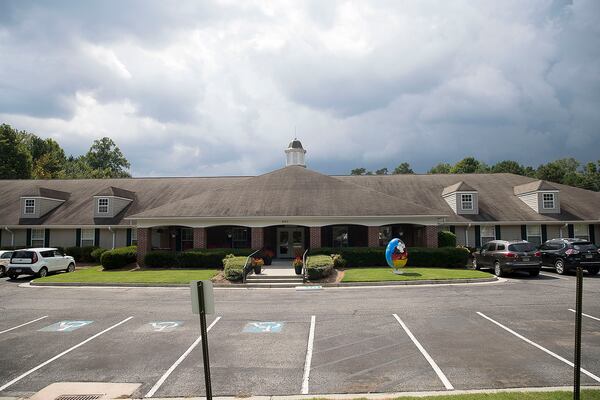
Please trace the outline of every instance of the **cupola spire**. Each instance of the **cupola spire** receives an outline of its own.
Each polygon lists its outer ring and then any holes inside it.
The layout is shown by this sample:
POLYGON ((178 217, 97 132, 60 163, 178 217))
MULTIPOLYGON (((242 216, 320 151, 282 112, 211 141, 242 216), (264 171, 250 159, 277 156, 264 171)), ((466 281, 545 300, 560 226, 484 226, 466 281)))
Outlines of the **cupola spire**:
POLYGON ((302 146, 301 142, 295 137, 289 144, 287 149, 285 149, 286 157, 286 166, 296 165, 306 167, 305 161, 305 157, 306 151, 302 146))

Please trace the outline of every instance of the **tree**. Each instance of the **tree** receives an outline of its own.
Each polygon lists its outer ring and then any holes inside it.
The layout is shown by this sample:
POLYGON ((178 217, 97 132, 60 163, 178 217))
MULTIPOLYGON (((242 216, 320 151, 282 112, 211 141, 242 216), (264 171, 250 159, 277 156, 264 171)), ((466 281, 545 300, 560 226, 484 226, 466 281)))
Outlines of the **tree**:
POLYGON ((450 164, 446 163, 438 163, 437 165, 432 168, 427 172, 430 174, 449 174, 452 167, 450 164))
POLYGON ((539 166, 537 170, 536 177, 539 179, 558 183, 571 184, 575 184, 579 181, 578 176, 578 170, 580 163, 573 158, 566 158, 553 161, 539 166))
POLYGON ((461 174, 465 174, 483 172, 487 172, 488 168, 487 165, 477 160, 473 157, 467 157, 456 163, 450 170, 450 173, 461 174))
POLYGON ((64 151, 57 142, 52 139, 42 139, 35 135, 29 134, 27 141, 29 150, 32 157, 32 177, 36 179, 54 179, 64 177, 64 170, 66 162, 66 157, 64 151))
POLYGON ((0 179, 29 179, 31 176, 31 156, 22 139, 23 133, 17 131, 7 124, 2 124, 0 127, 0 179))
POLYGON ((393 174, 414 174, 414 171, 410 168, 410 164, 406 162, 404 162, 400 164, 394 169, 393 174))
POLYGON ((351 170, 351 175, 363 175, 367 173, 366 169, 361 167, 362 168, 356 168, 351 170))
POLYGON ((94 170, 99 172, 95 172, 103 177, 117 178, 130 177, 131 175, 127 170, 130 166, 130 164, 124 156, 113 140, 107 137, 104 137, 98 140, 95 140, 85 157, 87 164, 94 170))
POLYGON ((525 169, 522 165, 515 161, 510 160, 506 160, 497 163, 491 167, 491 172, 496 173, 511 173, 519 175, 525 175, 525 169))
POLYGON ((375 174, 378 175, 387 175, 388 173, 388 168, 386 167, 379 169, 375 171, 375 174))

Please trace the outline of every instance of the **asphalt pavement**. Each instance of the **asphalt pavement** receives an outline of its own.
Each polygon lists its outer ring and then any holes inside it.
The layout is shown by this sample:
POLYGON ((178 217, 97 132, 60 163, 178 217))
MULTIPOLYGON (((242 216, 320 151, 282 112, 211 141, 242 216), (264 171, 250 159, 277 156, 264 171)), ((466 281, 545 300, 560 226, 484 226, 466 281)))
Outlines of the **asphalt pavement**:
MULTIPOLYGON (((215 289, 216 315, 210 316, 209 342, 213 392, 217 396, 231 396, 348 393, 364 393, 556 386, 571 385, 573 378, 574 313, 575 303, 575 276, 562 277, 546 270, 538 279, 514 274, 505 281, 479 284, 350 288, 328 288, 318 291, 296 291, 292 289, 215 289)), ((28 280, 10 281, 0 278, 0 396, 28 396, 55 382, 111 382, 140 383, 136 397, 204 396, 204 384, 198 316, 191 314, 190 294, 187 288, 80 288, 20 287, 28 280)), ((582 350, 582 385, 600 385, 600 276, 584 278, 584 308, 582 350)))

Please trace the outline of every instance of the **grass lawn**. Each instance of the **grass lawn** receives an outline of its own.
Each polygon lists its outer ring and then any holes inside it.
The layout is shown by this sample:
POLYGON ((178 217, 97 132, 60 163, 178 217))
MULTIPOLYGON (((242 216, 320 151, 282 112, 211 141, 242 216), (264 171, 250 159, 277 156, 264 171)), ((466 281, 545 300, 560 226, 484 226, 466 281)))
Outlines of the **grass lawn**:
POLYGON ((342 282, 368 282, 391 281, 426 280, 446 280, 470 278, 488 278, 493 276, 489 273, 476 270, 459 269, 437 268, 426 268, 422 267, 416 268, 402 268, 403 275, 395 275, 390 267, 366 267, 364 268, 351 268, 346 270, 342 282))
MULTIPOLYGON (((573 397, 573 393, 565 391, 556 391, 554 392, 506 392, 502 393, 450 395, 418 397, 397 397, 392 400, 478 400, 571 400, 573 397)), ((581 398, 587 400, 600 400, 600 390, 581 390, 581 398)))
POLYGON ((212 279, 219 271, 215 269, 189 270, 137 270, 133 271, 125 270, 121 270, 103 271, 101 266, 83 269, 70 273, 61 273, 48 276, 44 278, 36 279, 35 282, 56 282, 91 283, 157 283, 186 284, 193 280, 203 280, 212 279))

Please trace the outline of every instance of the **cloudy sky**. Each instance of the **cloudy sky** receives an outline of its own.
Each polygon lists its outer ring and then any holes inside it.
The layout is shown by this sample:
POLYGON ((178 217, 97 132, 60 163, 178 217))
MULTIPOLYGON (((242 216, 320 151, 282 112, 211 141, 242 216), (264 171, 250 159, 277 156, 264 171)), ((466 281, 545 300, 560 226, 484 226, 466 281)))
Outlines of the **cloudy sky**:
POLYGON ((308 167, 327 173, 348 173, 352 167, 391 168, 406 160, 420 173, 439 162, 454 162, 470 154, 488 163, 511 158, 532 166, 569 155, 585 161, 600 159, 600 0, 387 1, 159 1, 5 1, 0 1, 0 121, 59 141, 69 154, 83 154, 95 138, 111 136, 131 162, 134 176, 175 175, 247 175, 268 172, 285 164, 283 150, 295 135, 305 144, 308 167))

